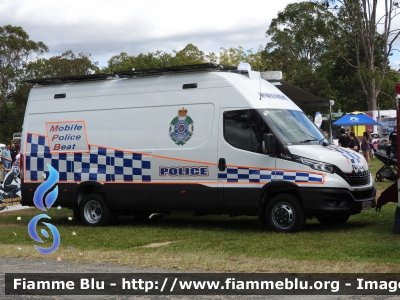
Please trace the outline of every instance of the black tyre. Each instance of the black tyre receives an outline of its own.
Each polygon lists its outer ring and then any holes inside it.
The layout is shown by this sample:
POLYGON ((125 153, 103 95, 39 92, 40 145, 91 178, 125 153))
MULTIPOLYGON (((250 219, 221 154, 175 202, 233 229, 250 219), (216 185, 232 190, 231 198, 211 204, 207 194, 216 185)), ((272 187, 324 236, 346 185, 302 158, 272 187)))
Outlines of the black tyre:
POLYGON ((112 212, 108 207, 106 202, 104 198, 101 194, 93 193, 86 196, 82 201, 79 206, 80 210, 80 217, 83 223, 88 226, 105 226, 109 224, 112 217, 112 212))
POLYGON ((349 218, 351 216, 347 215, 343 215, 341 216, 323 217, 316 217, 319 222, 324 225, 337 225, 345 223, 349 218))
POLYGON ((288 194, 281 194, 273 197, 268 203, 265 211, 266 215, 266 219, 269 225, 274 231, 279 232, 295 232, 299 231, 304 227, 305 223, 305 215, 302 207, 299 201, 295 196, 288 194))

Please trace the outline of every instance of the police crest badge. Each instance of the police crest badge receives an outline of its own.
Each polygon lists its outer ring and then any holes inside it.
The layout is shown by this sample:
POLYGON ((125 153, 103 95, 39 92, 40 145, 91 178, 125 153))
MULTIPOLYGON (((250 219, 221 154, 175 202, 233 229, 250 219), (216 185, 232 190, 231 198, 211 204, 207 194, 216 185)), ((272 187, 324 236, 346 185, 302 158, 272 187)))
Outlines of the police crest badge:
POLYGON ((171 139, 178 145, 183 145, 192 137, 194 128, 194 123, 192 119, 187 114, 187 109, 183 108, 178 111, 178 116, 173 119, 170 124, 169 133, 171 139))

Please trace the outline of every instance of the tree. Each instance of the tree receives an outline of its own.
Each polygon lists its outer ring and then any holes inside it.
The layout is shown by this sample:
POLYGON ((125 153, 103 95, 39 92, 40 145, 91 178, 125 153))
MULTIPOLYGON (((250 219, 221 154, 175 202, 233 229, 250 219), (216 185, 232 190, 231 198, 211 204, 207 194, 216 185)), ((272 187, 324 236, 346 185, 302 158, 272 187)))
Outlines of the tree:
POLYGON ((155 52, 150 52, 146 54, 141 53, 136 56, 129 56, 126 52, 122 52, 118 55, 112 57, 108 62, 108 67, 103 70, 108 73, 111 73, 121 71, 128 71, 133 69, 138 70, 156 68, 170 66, 173 56, 163 51, 158 50, 155 52))
POLYGON ((336 2, 341 5, 335 7, 341 21, 341 32, 344 36, 347 35, 348 39, 352 41, 354 48, 354 55, 355 61, 351 62, 342 55, 342 51, 343 46, 340 39, 337 39, 334 45, 338 51, 350 66, 356 69, 356 73, 366 100, 368 110, 377 110, 377 98, 382 89, 387 73, 391 71, 389 65, 389 57, 394 50, 393 46, 400 34, 400 28, 392 29, 392 21, 398 16, 400 3, 398 0, 384 0, 385 7, 383 16, 377 16, 377 0, 331 0, 326 2, 327 8, 330 2, 334 3, 336 2), (377 53, 381 60, 379 63, 376 59, 377 53), (381 39, 382 44, 376 43, 381 39), (382 33, 378 33, 378 26, 381 32, 382 33))
POLYGON ((25 109, 28 97, 32 84, 28 84, 22 81, 25 79, 63 77, 77 75, 83 75, 92 74, 100 71, 96 64, 98 63, 91 60, 91 55, 87 53, 80 53, 76 56, 72 51, 65 51, 62 55, 49 58, 50 59, 39 58, 33 61, 26 61, 19 73, 17 83, 13 89, 8 94, 8 102, 0 113, 0 118, 5 121, 1 126, 0 138, 7 139, 11 137, 13 132, 21 131, 25 109))
POLYGON ((262 59, 263 48, 261 44, 256 53, 252 49, 244 50, 243 47, 224 49, 226 48, 221 48, 218 56, 213 52, 206 54, 193 44, 189 43, 182 49, 178 51, 174 50, 170 53, 164 52, 159 50, 145 54, 141 53, 136 56, 131 56, 124 52, 112 57, 108 62, 108 67, 102 70, 103 72, 110 73, 135 69, 136 70, 174 66, 207 63, 217 63, 230 66, 236 66, 241 62, 249 62, 253 70, 265 70, 265 65, 262 59))
POLYGON ((19 83, 16 88, 9 97, 11 101, 4 106, 0 112, 0 141, 4 143, 11 143, 12 136, 14 132, 18 132, 22 131, 22 126, 25 112, 26 104, 31 86, 27 84, 23 83, 19 83))
POLYGON ((179 65, 200 64, 205 62, 205 57, 204 52, 198 49, 198 47, 190 43, 189 44, 185 46, 182 50, 178 51, 174 50, 173 51, 175 55, 172 61, 173 64, 178 66, 179 65))
POLYGON ((313 94, 326 99, 334 99, 335 93, 328 79, 332 64, 337 55, 330 51, 330 44, 334 34, 337 21, 336 16, 329 12, 324 5, 313 2, 301 2, 287 5, 283 11, 278 13, 277 17, 273 19, 266 33, 266 37, 270 38, 270 42, 268 42, 262 55, 264 61, 267 69, 272 70, 278 70, 282 71, 285 80, 313 94))
POLYGON ((205 55, 205 61, 209 63, 218 63, 219 59, 217 55, 213 52, 211 52, 205 55))
POLYGON ((240 62, 246 62, 250 64, 253 70, 265 71, 266 67, 262 57, 263 50, 263 46, 261 44, 256 52, 253 52, 253 49, 244 50, 244 48, 240 46, 237 48, 232 48, 226 49, 222 47, 220 49, 219 58, 219 62, 221 65, 234 66, 238 66, 240 62))
POLYGON ((343 50, 342 55, 343 56, 337 54, 333 47, 331 52, 335 52, 336 54, 329 64, 329 70, 327 73, 327 80, 332 88, 331 99, 336 99, 335 108, 345 112, 362 111, 367 110, 367 106, 364 99, 363 93, 359 87, 359 84, 355 69, 348 66, 346 60, 353 62, 354 60, 354 47, 350 41, 343 50), (347 57, 345 61, 342 56, 347 57))
POLYGON ((28 64, 27 69, 27 76, 30 76, 32 78, 44 78, 61 77, 79 75, 87 75, 92 74, 100 72, 99 71, 98 63, 91 60, 91 54, 87 53, 80 53, 76 56, 71 50, 65 52, 59 56, 54 56, 48 59, 42 58, 28 64))
POLYGON ((315 70, 320 64, 320 57, 329 47, 329 42, 334 31, 331 27, 336 23, 336 19, 334 15, 328 11, 324 5, 312 2, 301 2, 287 5, 283 11, 278 13, 278 17, 273 19, 265 35, 272 40, 266 45, 264 56, 266 63, 269 68, 282 70, 288 80, 292 79, 297 72, 304 72, 308 73, 315 70))
MULTIPOLYGON (((206 59, 204 52, 199 50, 195 45, 189 43, 183 49, 178 51, 174 50, 170 53, 158 50, 154 52, 150 52, 146 54, 141 53, 136 56, 131 56, 124 52, 122 52, 118 55, 112 57, 108 62, 108 67, 103 70, 109 73, 131 70, 133 69, 138 70, 154 68, 159 68, 173 66, 204 63, 206 59)), ((207 58, 213 59, 212 55, 207 58)))
POLYGON ((13 131, 21 131, 21 126, 23 119, 26 102, 29 89, 23 82, 25 78, 27 65, 36 59, 41 55, 48 51, 48 47, 42 42, 35 42, 29 39, 29 35, 20 27, 16 26, 7 25, 0 28, 0 118, 1 122, 0 127, 0 141, 11 140, 13 131))
MULTIPOLYGON (((369 110, 373 108, 366 99, 365 94, 366 89, 358 88, 361 79, 365 82, 371 82, 369 75, 365 70, 367 65, 365 57, 365 51, 360 42, 356 43, 348 14, 343 6, 336 5, 333 9, 327 5, 327 1, 311 1, 289 4, 272 22, 266 34, 272 39, 267 45, 263 57, 269 69, 282 70, 286 80, 303 89, 326 99, 337 99, 335 107, 344 111, 369 110)), ((376 79, 375 83, 381 85, 382 95, 378 96, 380 103, 380 108, 387 107, 393 107, 393 97, 390 101, 390 95, 394 95, 389 88, 396 79, 395 73, 386 78, 387 74, 391 74, 385 49, 392 47, 393 41, 386 47, 388 39, 383 34, 375 33, 372 40, 374 51, 371 59, 374 63, 376 79), (384 78, 376 75, 386 74, 384 78), (383 68, 387 71, 382 73, 383 68)), ((359 3, 358 1, 348 0, 347 3, 359 3)), ((394 29, 395 34, 392 38, 396 37, 398 30, 394 29)))
POLYGON ((12 95, 16 91, 18 83, 21 83, 24 78, 25 71, 28 64, 39 57, 41 55, 48 51, 48 47, 42 42, 35 42, 29 39, 29 35, 20 27, 8 25, 0 28, 0 111, 4 108, 7 103, 10 103, 12 95))

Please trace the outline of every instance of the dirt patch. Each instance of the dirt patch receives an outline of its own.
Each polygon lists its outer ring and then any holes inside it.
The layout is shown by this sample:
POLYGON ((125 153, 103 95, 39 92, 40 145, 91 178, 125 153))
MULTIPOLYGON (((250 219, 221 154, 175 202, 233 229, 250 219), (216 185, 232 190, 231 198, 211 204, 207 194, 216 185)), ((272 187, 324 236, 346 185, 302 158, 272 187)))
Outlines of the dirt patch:
POLYGON ((152 248, 166 246, 171 244, 174 243, 179 242, 177 241, 166 241, 168 242, 153 243, 143 246, 139 247, 142 248, 152 248))

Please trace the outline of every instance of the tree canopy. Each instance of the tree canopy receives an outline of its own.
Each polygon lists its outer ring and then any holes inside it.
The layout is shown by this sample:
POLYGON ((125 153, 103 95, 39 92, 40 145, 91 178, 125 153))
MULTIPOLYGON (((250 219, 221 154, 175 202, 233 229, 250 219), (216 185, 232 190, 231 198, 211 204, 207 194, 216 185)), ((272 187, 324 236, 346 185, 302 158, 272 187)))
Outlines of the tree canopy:
POLYGON ((378 100, 381 108, 394 108, 394 94, 393 85, 398 79, 398 73, 390 69, 388 59, 393 51, 393 43, 398 36, 399 29, 391 29, 391 22, 396 16, 396 1, 385 0, 385 14, 379 19, 376 15, 377 0, 339 1, 308 1, 290 4, 272 21, 265 35, 272 40, 266 46, 264 56, 267 66, 282 69, 286 80, 308 91, 325 98, 336 99, 336 107, 345 111, 360 110, 376 110, 378 100), (382 23, 384 32, 378 33, 378 25, 382 23))
POLYGON ((36 60, 27 65, 26 72, 27 76, 31 78, 43 78, 60 77, 76 75, 87 75, 96 73, 100 72, 100 68, 98 67, 98 63, 91 60, 91 54, 87 53, 80 53, 76 56, 71 50, 69 50, 58 56, 55 56, 48 59, 42 58, 36 60))
POLYGON ((21 130, 22 123, 26 102, 27 90, 23 86, 23 79, 25 78, 27 65, 35 60, 41 55, 48 51, 48 47, 42 42, 36 42, 29 39, 29 35, 19 26, 6 25, 0 28, 0 122, 0 138, 3 140, 12 136, 12 132, 21 130), (24 98, 21 111, 18 113, 13 109, 21 104, 20 97, 24 98), (25 89, 25 93, 21 92, 25 89))
POLYGON ((392 22, 399 15, 400 9, 400 2, 397 0, 383 0, 379 3, 384 4, 384 12, 382 16, 378 15, 378 0, 331 0, 329 1, 324 1, 327 8, 332 4, 336 4, 332 9, 336 14, 340 28, 333 41, 332 46, 341 56, 346 61, 348 65, 356 70, 356 75, 358 79, 360 87, 365 96, 366 109, 371 110, 376 110, 378 97, 385 85, 385 79, 388 73, 392 72, 389 66, 389 58, 393 53, 393 46, 400 34, 400 28, 392 28, 392 22), (351 52, 353 60, 348 59, 343 53, 350 42, 353 48, 351 52))

